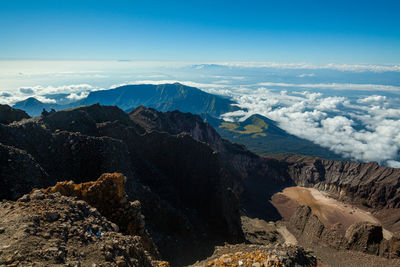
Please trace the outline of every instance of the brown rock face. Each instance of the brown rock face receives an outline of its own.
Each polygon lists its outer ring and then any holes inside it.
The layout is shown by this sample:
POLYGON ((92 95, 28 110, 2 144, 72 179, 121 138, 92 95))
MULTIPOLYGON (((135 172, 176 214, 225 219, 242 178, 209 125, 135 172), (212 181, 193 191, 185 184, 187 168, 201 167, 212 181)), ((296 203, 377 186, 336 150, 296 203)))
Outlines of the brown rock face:
POLYGON ((118 232, 118 227, 103 216, 97 210, 84 201, 76 198, 63 196, 59 192, 43 194, 41 190, 35 190, 30 194, 25 195, 17 201, 0 201, 0 266, 7 266, 118 266, 133 266, 137 267, 168 266, 167 262, 160 262, 157 255, 145 249, 145 244, 141 236, 133 235, 124 235, 118 232))
POLYGON ((346 232, 345 237, 348 243, 347 247, 350 249, 373 254, 379 254, 379 250, 380 244, 383 240, 382 227, 378 225, 376 225, 366 222, 362 222, 360 223, 356 223, 350 226, 346 232))
POLYGON ((340 233, 336 231, 331 229, 327 229, 324 225, 315 214, 312 214, 311 208, 307 206, 299 206, 294 215, 290 219, 287 224, 288 229, 299 239, 306 244, 316 243, 320 243, 331 247, 338 248, 342 248, 344 243, 343 237, 340 233))
POLYGON ((145 229, 145 224, 141 210, 141 205, 139 201, 129 202, 128 197, 125 192, 125 187, 126 177, 119 173, 107 173, 101 175, 97 181, 78 184, 73 183, 72 181, 66 182, 59 182, 53 187, 41 190, 45 193, 53 193, 58 192, 65 196, 69 196, 76 197, 87 202, 98 210, 105 217, 112 222, 118 225, 120 232, 131 235, 137 235, 143 237, 146 245, 146 249, 155 252, 156 250, 148 234, 145 229))
POLYGON ((298 186, 313 187, 323 191, 327 191, 341 200, 350 201, 354 201, 368 205, 374 208, 400 208, 400 169, 392 168, 381 166, 374 162, 365 163, 325 160, 319 158, 297 155, 286 155, 276 156, 285 166, 289 175, 298 186))
POLYGON ((334 229, 330 229, 326 228, 316 215, 312 213, 311 208, 307 206, 299 206, 294 214, 287 223, 288 228, 302 244, 308 245, 312 244, 322 246, 326 246, 337 249, 345 249, 363 252, 369 254, 378 255, 390 258, 394 258, 399 257, 399 246, 400 242, 398 237, 393 237, 389 240, 384 240, 383 237, 382 226, 373 224, 368 222, 358 222, 353 224, 349 227, 344 235, 334 229))

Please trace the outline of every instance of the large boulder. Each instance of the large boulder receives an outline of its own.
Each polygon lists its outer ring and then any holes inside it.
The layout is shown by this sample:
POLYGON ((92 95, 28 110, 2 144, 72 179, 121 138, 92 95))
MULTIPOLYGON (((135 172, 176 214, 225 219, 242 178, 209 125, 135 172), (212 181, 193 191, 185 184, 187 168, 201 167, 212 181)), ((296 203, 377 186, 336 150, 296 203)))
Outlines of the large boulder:
POLYGON ((345 236, 348 244, 347 245, 349 249, 365 252, 373 254, 379 254, 379 248, 383 238, 382 226, 374 224, 367 222, 358 222, 360 223, 355 223, 350 226, 347 230, 345 236))

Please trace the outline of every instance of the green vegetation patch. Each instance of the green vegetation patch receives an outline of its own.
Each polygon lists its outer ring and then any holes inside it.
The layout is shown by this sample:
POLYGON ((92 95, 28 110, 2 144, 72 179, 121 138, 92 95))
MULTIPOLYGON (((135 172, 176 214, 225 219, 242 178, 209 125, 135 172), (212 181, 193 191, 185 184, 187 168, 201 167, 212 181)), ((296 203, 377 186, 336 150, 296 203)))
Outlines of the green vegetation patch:
POLYGON ((242 134, 253 135, 252 137, 256 138, 261 136, 265 137, 267 133, 265 133, 268 128, 268 124, 264 121, 261 119, 256 118, 251 121, 252 123, 246 124, 248 125, 243 125, 240 123, 234 123, 224 122, 220 124, 219 128, 222 128, 230 131, 236 133, 242 134))

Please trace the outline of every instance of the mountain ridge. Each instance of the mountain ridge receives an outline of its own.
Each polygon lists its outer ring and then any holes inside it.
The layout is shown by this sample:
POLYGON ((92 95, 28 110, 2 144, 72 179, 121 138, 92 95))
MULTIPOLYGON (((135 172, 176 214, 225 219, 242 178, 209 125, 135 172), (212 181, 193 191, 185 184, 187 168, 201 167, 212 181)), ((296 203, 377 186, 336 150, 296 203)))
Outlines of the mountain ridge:
POLYGON ((88 96, 81 100, 62 105, 54 104, 46 104, 32 98, 16 103, 13 108, 25 109, 32 115, 38 115, 42 112, 43 108, 49 110, 51 109, 60 110, 85 105, 91 105, 97 103, 104 105, 114 105, 129 113, 138 107, 143 105, 164 112, 178 110, 200 115, 203 119, 211 124, 218 132, 224 138, 236 143, 243 143, 251 150, 259 154, 278 153, 298 153, 306 155, 315 156, 331 159, 343 159, 341 156, 310 141, 295 136, 288 133, 279 127, 276 122, 269 119, 258 114, 254 114, 242 122, 226 122, 218 118, 222 114, 238 110, 241 110, 233 100, 217 95, 207 93, 197 88, 188 86, 178 83, 166 84, 155 85, 151 84, 131 85, 126 85, 112 89, 96 91, 90 92, 88 96), (262 123, 266 128, 261 127, 256 123, 262 123))

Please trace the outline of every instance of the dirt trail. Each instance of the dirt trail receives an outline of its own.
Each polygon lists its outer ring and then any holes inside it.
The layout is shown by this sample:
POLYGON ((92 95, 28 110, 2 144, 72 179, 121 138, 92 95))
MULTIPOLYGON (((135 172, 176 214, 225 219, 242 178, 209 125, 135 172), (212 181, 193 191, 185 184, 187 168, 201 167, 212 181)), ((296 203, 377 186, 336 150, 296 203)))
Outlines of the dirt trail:
MULTIPOLYGON (((288 219, 294 213, 295 209, 298 205, 305 205, 310 206, 314 214, 316 214, 327 228, 335 227, 339 231, 345 232, 350 225, 356 222, 361 222, 365 221, 380 224, 380 221, 369 212, 354 206, 340 202, 330 197, 325 193, 319 191, 313 188, 297 187, 289 187, 273 196, 271 201, 285 219, 288 219)), ((388 239, 392 236, 392 233, 384 229, 383 233, 385 238, 388 239)))

